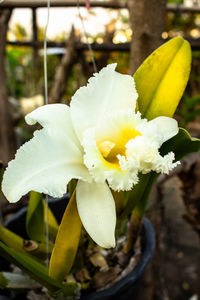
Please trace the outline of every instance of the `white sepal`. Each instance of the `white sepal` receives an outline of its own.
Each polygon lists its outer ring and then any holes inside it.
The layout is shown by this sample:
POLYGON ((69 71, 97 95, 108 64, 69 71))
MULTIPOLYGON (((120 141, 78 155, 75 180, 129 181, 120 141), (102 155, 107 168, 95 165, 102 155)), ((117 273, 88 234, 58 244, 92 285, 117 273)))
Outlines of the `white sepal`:
POLYGON ((93 240, 99 245, 105 248, 115 247, 115 234, 116 218, 115 203, 111 192, 109 188, 106 183, 96 183, 94 182, 90 183, 79 180, 77 185, 76 192, 78 212, 84 227, 93 240))

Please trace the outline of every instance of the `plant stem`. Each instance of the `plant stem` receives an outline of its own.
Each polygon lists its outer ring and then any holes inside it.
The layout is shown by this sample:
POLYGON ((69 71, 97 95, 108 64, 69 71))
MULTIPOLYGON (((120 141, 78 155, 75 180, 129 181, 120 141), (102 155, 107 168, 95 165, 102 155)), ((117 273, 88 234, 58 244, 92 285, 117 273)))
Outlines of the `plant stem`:
POLYGON ((127 238, 125 243, 123 247, 123 251, 126 255, 127 254, 132 250, 135 243, 137 239, 140 232, 142 221, 142 217, 138 215, 136 208, 134 211, 133 209, 131 216, 130 221, 127 232, 127 238))

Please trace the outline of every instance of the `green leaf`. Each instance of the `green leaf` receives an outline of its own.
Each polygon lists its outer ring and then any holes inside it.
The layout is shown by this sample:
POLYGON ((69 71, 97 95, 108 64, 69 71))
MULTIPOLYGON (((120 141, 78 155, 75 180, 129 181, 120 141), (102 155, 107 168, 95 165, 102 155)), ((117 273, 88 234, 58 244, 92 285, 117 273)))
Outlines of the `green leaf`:
POLYGON ((7 272, 0 272, 0 288, 6 288, 10 290, 23 290, 38 289, 40 286, 37 282, 31 279, 27 276, 15 273, 7 272))
POLYGON ((75 189, 77 184, 77 180, 76 179, 72 179, 68 184, 68 189, 67 189, 70 196, 71 197, 75 189))
POLYGON ((42 199, 42 194, 32 191, 31 193, 30 191, 30 196, 26 218, 26 229, 27 233, 30 238, 31 239, 37 241, 45 241, 46 239, 45 230, 44 215, 44 211, 42 199))
MULTIPOLYGON (((45 242, 46 240, 46 225, 47 219, 46 204, 41 193, 35 192, 31 191, 33 192, 30 192, 30 196, 27 214, 26 217, 26 230, 30 238, 31 239, 36 241, 45 242)), ((58 225, 57 221, 50 208, 48 206, 48 224, 49 234, 52 239, 55 239, 58 229, 58 225)))
POLYGON ((193 152, 197 152, 200 151, 200 139, 194 138, 192 138, 188 132, 184 129, 183 128, 179 128, 179 130, 178 134, 169 140, 164 143, 160 149, 161 155, 164 155, 171 151, 173 151, 175 154, 175 160, 179 160, 185 156, 193 152))
POLYGON ((62 284, 57 281, 49 276, 48 275, 48 268, 35 260, 27 256, 20 253, 15 250, 8 247, 1 242, 0 243, 0 256, 4 257, 6 259, 17 266, 23 271, 36 281, 49 290, 50 294, 54 296, 57 294, 61 293, 65 296, 67 296, 72 297, 76 295, 77 291, 77 284, 73 283, 68 283, 62 284))
POLYGON ((59 228, 54 247, 50 261, 49 271, 49 275, 57 280, 62 281, 69 272, 70 271, 74 261, 78 248, 80 237, 82 225, 77 209, 75 195, 75 190, 68 204, 64 214, 59 228))
POLYGON ((0 243, 0 255, 2 256, 10 262, 16 265, 31 277, 44 286, 53 291, 58 291, 61 287, 60 283, 59 283, 52 278, 48 276, 48 269, 37 261, 15 250, 8 247, 1 242, 0 243))
MULTIPOLYGON (((44 214, 43 205, 42 201, 41 194, 33 192, 31 194, 26 220, 26 225, 29 236, 37 242, 33 242, 32 240, 24 241, 24 239, 1 225, 0 226, 0 240, 5 243, 9 247, 13 249, 31 257, 37 258, 39 260, 46 259, 47 255, 46 237, 44 230, 44 214), (42 215, 42 220, 41 218, 42 215)), ((50 254, 52 252, 53 246, 52 242, 50 240, 48 249, 50 254)))
MULTIPOLYGON (((46 241, 44 242, 35 242, 30 240, 26 240, 26 241, 21 237, 8 229, 4 227, 0 224, 0 240, 4 243, 9 247, 23 254, 33 258, 37 258, 37 260, 46 259, 47 255, 46 250, 47 249, 46 245, 46 241)), ((49 242, 49 254, 52 252, 53 246, 52 242, 49 242)))
POLYGON ((0 240, 4 243, 9 247, 11 247, 15 250, 20 252, 26 255, 29 255, 23 248, 24 239, 19 236, 8 229, 0 225, 0 240))
POLYGON ((138 184, 134 186, 134 187, 131 191, 127 192, 128 196, 128 199, 126 207, 120 217, 121 218, 123 218, 131 213, 133 209, 136 209, 140 217, 141 216, 142 217, 146 211, 148 198, 149 194, 154 183, 157 178, 158 174, 152 171, 153 172, 151 172, 147 174, 139 174, 139 180, 138 184))
POLYGON ((116 239, 125 235, 127 230, 128 218, 126 217, 122 218, 117 218, 116 230, 115 231, 116 239))
POLYGON ((124 209, 126 207, 128 195, 126 191, 119 191, 121 192, 113 191, 112 189, 112 194, 115 202, 116 212, 116 216, 118 217, 124 209))
POLYGON ((189 43, 181 37, 177 37, 167 42, 153 52, 143 63, 136 72, 134 76, 137 91, 139 95, 138 102, 138 107, 143 116, 149 120, 159 116, 165 116, 172 117, 181 98, 186 86, 189 77, 191 66, 191 51, 189 43))
MULTIPOLYGON (((136 212, 140 218, 142 218, 147 210, 148 204, 149 195, 154 184, 159 174, 156 174, 158 173, 152 171, 152 172, 149 173, 149 177, 145 179, 147 179, 146 186, 140 199, 137 199, 136 208, 135 206, 136 212)), ((144 176, 147 174, 143 175, 144 176)), ((142 186, 141 187, 142 189, 142 186)))

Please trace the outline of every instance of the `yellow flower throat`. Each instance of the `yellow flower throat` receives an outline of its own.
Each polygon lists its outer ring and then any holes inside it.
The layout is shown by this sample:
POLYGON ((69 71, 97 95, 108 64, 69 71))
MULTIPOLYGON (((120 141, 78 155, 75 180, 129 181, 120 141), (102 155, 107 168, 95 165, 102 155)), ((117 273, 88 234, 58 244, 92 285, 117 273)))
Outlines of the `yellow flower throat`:
POLYGON ((103 141, 98 144, 98 148, 105 160, 110 163, 118 164, 117 154, 118 155, 119 154, 123 156, 126 156, 126 144, 127 144, 129 140, 133 139, 137 136, 141 135, 141 134, 138 130, 128 127, 127 127, 120 130, 118 135, 117 138, 113 139, 114 138, 107 139, 103 141))

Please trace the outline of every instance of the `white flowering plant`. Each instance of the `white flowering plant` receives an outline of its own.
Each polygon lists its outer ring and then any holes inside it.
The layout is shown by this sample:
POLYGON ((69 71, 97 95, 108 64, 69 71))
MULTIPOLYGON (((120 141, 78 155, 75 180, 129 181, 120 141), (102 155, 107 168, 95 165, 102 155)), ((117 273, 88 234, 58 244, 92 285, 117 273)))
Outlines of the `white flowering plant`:
MULTIPOLYGON (((25 117, 26 122, 30 125, 39 123, 43 128, 34 132, 34 137, 17 151, 15 158, 9 163, 2 180, 2 190, 8 201, 13 203, 32 190, 39 193, 31 193, 26 222, 27 231, 32 242, 30 247, 26 247, 22 238, 2 226, 0 228, 0 254, 16 264, 38 282, 47 288, 50 294, 55 297, 60 293, 66 296, 74 295, 77 291, 77 283, 70 284, 64 281, 71 270, 78 250, 82 229, 82 225, 92 240, 101 247, 106 248, 116 247, 116 224, 130 216, 131 227, 134 227, 134 234, 128 229, 124 250, 125 254, 129 252, 137 236, 148 202, 148 195, 155 180, 160 173, 167 174, 180 163, 180 159, 188 153, 198 151, 200 147, 199 139, 191 138, 185 129, 179 129, 176 120, 172 118, 186 86, 189 77, 191 61, 191 52, 189 44, 182 37, 177 37, 166 43, 150 55, 136 72, 134 76, 120 74, 115 71, 117 64, 111 64, 106 67, 89 79, 88 85, 79 89, 72 98, 69 106, 62 104, 53 104, 40 107, 25 117), (54 197, 62 197, 67 191, 67 184, 71 196, 59 227, 50 209, 48 213, 49 231, 50 236, 49 247, 50 263, 48 269, 43 263, 45 252, 46 237, 45 228, 45 205, 39 192, 54 197)), ((8 273, 1 272, 1 286, 12 287, 12 279, 8 273)), ((23 277, 24 286, 30 286, 30 279, 23 277)))

